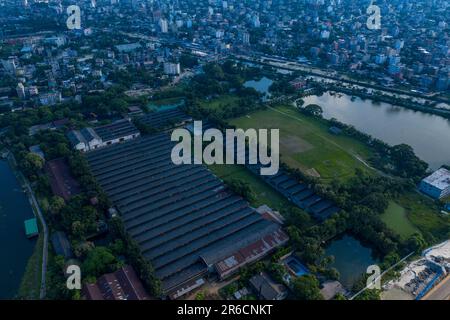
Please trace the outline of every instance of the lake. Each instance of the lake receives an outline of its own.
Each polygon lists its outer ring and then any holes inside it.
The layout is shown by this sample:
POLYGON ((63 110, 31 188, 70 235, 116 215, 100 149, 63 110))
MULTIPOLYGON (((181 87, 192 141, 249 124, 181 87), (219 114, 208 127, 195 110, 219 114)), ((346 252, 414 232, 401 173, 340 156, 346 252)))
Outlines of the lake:
POLYGON ((334 240, 329 244, 325 250, 327 256, 331 255, 335 257, 335 262, 330 266, 337 269, 340 274, 340 281, 347 289, 351 289, 358 279, 359 280, 362 274, 366 272, 368 266, 379 263, 373 256, 371 249, 362 245, 358 240, 349 235, 345 235, 340 238, 334 240))
POLYGON ((363 100, 359 98, 353 98, 349 95, 337 93, 333 94, 328 92, 320 96, 310 96, 303 98, 305 105, 312 104, 319 104, 323 109, 323 115, 325 119, 335 118, 343 123, 352 125, 359 130, 392 145, 404 143, 413 147, 417 155, 429 164, 432 169, 436 169, 445 164, 450 164, 450 121, 439 116, 411 110, 386 103, 375 103, 370 99, 363 100))
POLYGON ((248 88, 253 88, 260 93, 265 94, 265 98, 270 97, 269 89, 273 82, 272 80, 266 77, 262 77, 262 78, 258 80, 254 80, 246 81, 243 85, 248 88))
POLYGON ((0 299, 10 299, 15 297, 18 291, 25 268, 29 258, 32 253, 37 240, 30 240, 26 237, 24 227, 24 221, 34 217, 31 207, 25 194, 7 162, 0 159, 0 263, 0 299))

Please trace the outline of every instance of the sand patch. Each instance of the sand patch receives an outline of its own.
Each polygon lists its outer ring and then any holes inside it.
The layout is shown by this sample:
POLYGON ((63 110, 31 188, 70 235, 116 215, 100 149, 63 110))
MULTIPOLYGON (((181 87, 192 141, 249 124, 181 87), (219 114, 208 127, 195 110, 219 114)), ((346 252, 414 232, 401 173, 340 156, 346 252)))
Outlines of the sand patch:
POLYGON ((309 168, 311 169, 306 170, 306 174, 310 175, 311 176, 316 178, 320 178, 321 177, 319 172, 314 168, 309 168))
POLYGON ((281 139, 280 143, 282 147, 288 150, 288 152, 292 154, 304 152, 309 150, 313 148, 313 145, 312 145, 303 139, 296 136, 291 135, 281 139))

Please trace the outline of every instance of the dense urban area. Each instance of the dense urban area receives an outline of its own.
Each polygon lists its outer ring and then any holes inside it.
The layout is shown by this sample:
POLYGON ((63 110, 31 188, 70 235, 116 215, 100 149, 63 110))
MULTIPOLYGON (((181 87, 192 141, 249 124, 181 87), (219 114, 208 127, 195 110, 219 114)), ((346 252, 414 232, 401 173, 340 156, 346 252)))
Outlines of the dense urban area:
POLYGON ((113 0, 0 0, 0 267, 0 299, 109 300, 450 300, 450 2, 445 0, 113 0), (261 175, 261 163, 227 164, 208 163, 174 164, 170 155, 177 142, 170 138, 173 130, 183 128, 197 137, 210 129, 279 129, 280 168, 275 175, 261 175), (370 20, 379 9, 380 19, 375 25, 370 20), (77 270, 81 271, 81 286, 76 285, 77 270))

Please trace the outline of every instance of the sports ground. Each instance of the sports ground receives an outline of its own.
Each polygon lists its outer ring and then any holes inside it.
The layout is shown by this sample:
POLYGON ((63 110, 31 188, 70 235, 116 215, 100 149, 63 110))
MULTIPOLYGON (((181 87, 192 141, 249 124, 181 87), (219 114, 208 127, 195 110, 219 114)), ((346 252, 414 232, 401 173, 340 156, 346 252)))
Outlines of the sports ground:
POLYGON ((354 175, 355 169, 359 168, 369 171, 373 171, 364 163, 370 155, 370 150, 363 144, 351 138, 329 133, 327 123, 300 114, 295 108, 287 106, 282 106, 275 108, 270 108, 262 111, 258 111, 233 120, 229 122, 239 128, 246 129, 251 128, 280 129, 280 145, 281 161, 308 174, 319 178, 323 183, 334 179, 345 180, 354 175))

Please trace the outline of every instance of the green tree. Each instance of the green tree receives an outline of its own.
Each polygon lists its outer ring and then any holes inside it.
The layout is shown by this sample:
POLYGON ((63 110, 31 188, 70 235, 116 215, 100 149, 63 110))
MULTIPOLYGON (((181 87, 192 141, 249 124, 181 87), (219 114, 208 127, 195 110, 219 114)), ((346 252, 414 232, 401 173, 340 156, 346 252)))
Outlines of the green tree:
POLYGON ((409 251, 414 251, 418 253, 425 249, 427 247, 427 243, 423 237, 420 233, 415 233, 409 237, 406 243, 406 246, 409 251))
POLYGON ((296 299, 301 300, 323 300, 323 297, 320 292, 319 282, 314 275, 308 274, 294 279, 292 282, 294 295, 296 299))
POLYGON ((105 247, 96 247, 88 252, 87 256, 82 266, 82 269, 86 276, 91 276, 98 277, 106 273, 114 271, 117 261, 115 257, 109 249, 105 247))
POLYGON ((323 111, 322 107, 318 106, 320 105, 312 104, 310 104, 301 109, 305 114, 310 115, 316 117, 322 117, 323 111))
POLYGON ((50 201, 49 208, 51 213, 55 215, 60 213, 62 209, 65 205, 65 203, 64 199, 58 196, 53 196, 50 201))

